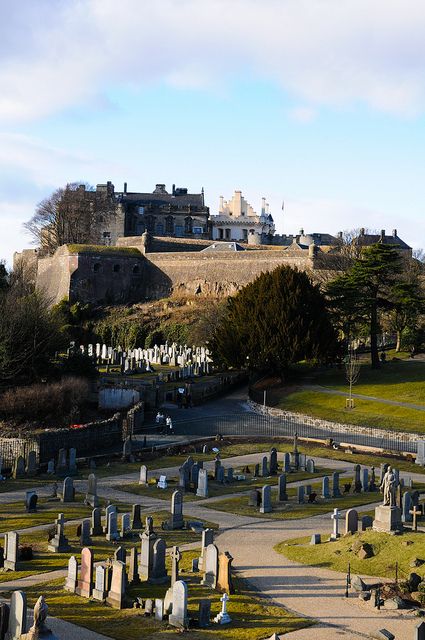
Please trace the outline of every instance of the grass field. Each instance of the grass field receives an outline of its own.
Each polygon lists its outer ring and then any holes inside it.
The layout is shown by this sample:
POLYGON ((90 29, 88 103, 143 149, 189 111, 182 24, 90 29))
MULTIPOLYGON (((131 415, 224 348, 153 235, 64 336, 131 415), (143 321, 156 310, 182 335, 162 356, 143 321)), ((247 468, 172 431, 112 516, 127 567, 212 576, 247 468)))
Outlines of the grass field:
POLYGON ((350 563, 351 572, 387 578, 395 578, 395 562, 398 562, 399 577, 406 580, 410 572, 414 571, 420 575, 425 577, 425 564, 411 569, 410 562, 416 558, 425 560, 425 534, 420 532, 408 532, 398 536, 391 536, 387 534, 369 531, 343 537, 334 542, 326 542, 319 545, 309 545, 310 539, 302 538, 281 542, 274 549, 291 560, 312 566, 326 568, 346 573, 348 564, 350 563), (371 544, 375 555, 369 559, 361 560, 352 549, 353 543, 364 542, 371 544))
MULTIPOLYGON (((117 640, 151 640, 158 638, 165 640, 172 640, 178 631, 169 626, 167 622, 158 622, 152 617, 145 617, 143 610, 130 608, 119 610, 114 609, 93 600, 88 600, 63 591, 64 580, 60 579, 43 586, 43 592, 49 607, 49 614, 106 635, 117 640)), ((190 637, 194 640, 259 640, 270 636, 274 633, 286 633, 311 625, 312 622, 287 612, 282 608, 274 606, 250 591, 243 582, 235 580, 236 593, 230 597, 228 608, 232 621, 229 625, 223 626, 213 624, 205 629, 190 629, 190 637)), ((192 558, 199 556, 199 551, 184 552, 180 565, 181 577, 188 583, 188 611, 190 616, 197 617, 199 599, 206 598, 211 599, 211 615, 215 616, 220 610, 220 594, 200 585, 200 575, 189 573, 192 558)), ((136 596, 144 598, 164 597, 168 585, 156 586, 143 583, 136 587, 131 587, 128 592, 130 604, 136 596)), ((25 592, 32 607, 39 595, 40 587, 28 587, 25 592)))
POLYGON ((289 393, 283 388, 280 392, 273 390, 273 397, 278 399, 277 406, 281 408, 339 422, 406 431, 425 431, 425 412, 414 408, 389 405, 379 402, 379 398, 415 404, 425 407, 425 363, 407 359, 398 361, 389 361, 380 370, 372 370, 368 364, 362 364, 359 381, 353 388, 353 393, 370 396, 370 400, 356 398, 354 410, 345 410, 345 396, 327 394, 320 391, 320 387, 344 392, 348 391, 344 370, 331 369, 313 373, 309 372, 308 384, 318 385, 317 389, 300 389, 289 393))

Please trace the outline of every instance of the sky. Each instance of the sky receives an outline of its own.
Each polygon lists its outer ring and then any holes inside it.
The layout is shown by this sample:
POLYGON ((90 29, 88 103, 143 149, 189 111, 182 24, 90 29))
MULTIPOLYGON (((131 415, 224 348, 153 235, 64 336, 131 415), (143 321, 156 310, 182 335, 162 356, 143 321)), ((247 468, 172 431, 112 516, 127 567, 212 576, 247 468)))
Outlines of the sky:
POLYGON ((393 229, 414 248, 425 248, 424 184, 425 136, 425 2, 417 0, 177 0, 0 0, 0 258, 11 264, 13 253, 31 245, 31 239, 21 225, 30 218, 38 202, 68 182, 103 183, 110 179, 119 191, 126 180, 129 191, 153 191, 156 183, 186 187, 192 192, 203 190, 212 215, 218 212, 219 195, 228 200, 238 188, 258 212, 266 196, 279 233, 315 232, 332 233, 352 228, 393 229))

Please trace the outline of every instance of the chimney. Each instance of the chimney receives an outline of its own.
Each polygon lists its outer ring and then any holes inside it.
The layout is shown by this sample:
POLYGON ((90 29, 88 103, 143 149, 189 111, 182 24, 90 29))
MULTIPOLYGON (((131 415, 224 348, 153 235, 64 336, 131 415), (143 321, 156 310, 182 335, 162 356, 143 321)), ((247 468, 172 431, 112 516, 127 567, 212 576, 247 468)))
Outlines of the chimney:
POLYGON ((173 184, 172 187, 172 195, 175 195, 175 184, 173 184))
POLYGON ((360 236, 364 236, 365 234, 365 228, 361 228, 360 231, 360 236))
POLYGON ((343 237, 343 232, 341 231, 339 231, 337 235, 338 239, 342 239, 343 237))
POLYGON ((127 182, 124 182, 124 188, 123 190, 124 194, 127 194, 127 182))
POLYGON ((393 229, 392 231, 392 235, 393 237, 397 237, 397 229, 393 229))
POLYGON ((385 229, 382 229, 380 233, 380 240, 383 241, 384 241, 385 237, 385 229))
POLYGON ((219 213, 222 213, 224 208, 224 197, 222 196, 220 196, 219 201, 219 213))
POLYGON ((265 212, 267 214, 269 214, 269 203, 266 203, 266 207, 265 212))
POLYGON ((265 197, 262 198, 261 211, 261 215, 264 215, 265 213, 266 201, 265 197))

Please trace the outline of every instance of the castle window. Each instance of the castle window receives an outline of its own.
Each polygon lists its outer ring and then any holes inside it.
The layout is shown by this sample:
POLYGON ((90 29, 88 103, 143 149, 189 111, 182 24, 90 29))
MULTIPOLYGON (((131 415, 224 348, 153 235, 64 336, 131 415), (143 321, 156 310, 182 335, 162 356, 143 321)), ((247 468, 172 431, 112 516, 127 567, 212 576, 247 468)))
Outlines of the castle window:
POLYGON ((162 223, 158 223, 156 227, 156 231, 157 235, 163 235, 164 231, 164 228, 162 223))
POLYGON ((165 228, 166 234, 171 234, 171 236, 174 232, 174 217, 172 216, 167 216, 165 220, 165 228))
POLYGON ((139 265, 135 265, 134 267, 133 265, 132 273, 135 274, 139 274, 140 270, 140 269, 139 265))
POLYGON ((93 265, 93 270, 96 274, 97 273, 101 271, 101 263, 98 262, 93 265))
POLYGON ((193 233, 196 234, 202 234, 204 230, 203 231, 203 227, 193 227, 193 233))
POLYGON ((192 233, 192 229, 193 221, 191 217, 189 216, 185 218, 185 233, 192 233))
POLYGON ((155 230, 155 225, 156 219, 154 216, 150 216, 150 215, 146 217, 146 230, 151 233, 153 234, 155 230))
POLYGON ((120 272, 120 266, 119 264, 115 264, 114 266, 113 264, 113 272, 116 273, 120 272))

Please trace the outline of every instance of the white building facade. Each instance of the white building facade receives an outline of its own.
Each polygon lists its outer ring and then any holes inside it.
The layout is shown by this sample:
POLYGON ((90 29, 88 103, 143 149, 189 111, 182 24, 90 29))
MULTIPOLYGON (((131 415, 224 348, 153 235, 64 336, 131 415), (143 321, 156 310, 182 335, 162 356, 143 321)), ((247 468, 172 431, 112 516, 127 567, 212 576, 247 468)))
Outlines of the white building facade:
POLYGON ((269 206, 265 198, 262 199, 261 214, 259 215, 255 212, 253 208, 244 198, 241 191, 235 191, 231 200, 227 201, 221 195, 218 215, 214 215, 210 216, 210 222, 212 229, 212 236, 213 240, 218 240, 244 242, 251 244, 255 244, 268 243, 275 232, 275 227, 273 219, 269 211, 269 206))

